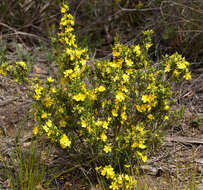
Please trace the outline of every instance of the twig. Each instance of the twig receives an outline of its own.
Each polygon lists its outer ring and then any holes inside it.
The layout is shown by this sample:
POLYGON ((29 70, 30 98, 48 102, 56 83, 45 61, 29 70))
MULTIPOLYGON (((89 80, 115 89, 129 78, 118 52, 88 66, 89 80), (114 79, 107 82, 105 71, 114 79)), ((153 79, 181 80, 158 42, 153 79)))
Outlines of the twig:
POLYGON ((4 23, 0 22, 0 25, 4 27, 9 29, 15 33, 9 34, 7 34, 7 36, 12 35, 21 35, 28 36, 38 39, 40 39, 39 36, 38 36, 34 34, 24 32, 16 30, 16 29, 4 23))
POLYGON ((188 144, 188 143, 197 144, 203 144, 203 139, 193 138, 187 137, 175 136, 171 137, 167 136, 165 137, 165 141, 170 141, 171 143, 171 141, 183 143, 188 144))
POLYGON ((135 11, 143 12, 147 11, 160 10, 160 8, 152 8, 138 9, 132 9, 124 8, 120 6, 118 7, 122 10, 121 11, 136 12, 135 11))
POLYGON ((14 98, 12 99, 0 102, 0 107, 5 106, 8 104, 9 104, 14 101, 18 99, 19 98, 14 98))

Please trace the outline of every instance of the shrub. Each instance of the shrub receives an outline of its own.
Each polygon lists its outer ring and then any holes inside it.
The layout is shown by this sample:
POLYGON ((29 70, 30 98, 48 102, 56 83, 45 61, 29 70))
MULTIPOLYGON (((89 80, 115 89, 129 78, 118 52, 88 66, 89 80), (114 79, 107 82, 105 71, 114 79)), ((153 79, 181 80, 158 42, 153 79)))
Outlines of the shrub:
MULTIPOLYGON (((35 135, 39 132, 45 133, 51 140, 70 152, 84 154, 87 160, 92 160, 96 166, 96 171, 112 183, 108 186, 112 189, 118 189, 124 186, 126 190, 134 187, 135 183, 133 176, 128 176, 129 165, 133 166, 147 160, 147 155, 151 153, 152 147, 156 148, 161 141, 162 131, 176 114, 176 111, 172 111, 170 107, 173 103, 171 81, 177 82, 184 78, 188 80, 191 78, 188 68, 189 63, 177 53, 170 56, 168 55, 164 56, 161 64, 156 64, 148 57, 148 50, 152 46, 151 37, 152 31, 150 30, 143 32, 145 39, 141 45, 124 46, 118 42, 118 38, 115 38, 115 43, 112 49, 113 57, 112 61, 108 60, 90 60, 88 54, 88 50, 78 47, 76 41, 76 37, 73 33, 74 29, 74 23, 72 15, 68 13, 68 5, 64 4, 61 9, 62 16, 60 24, 60 32, 57 38, 51 38, 55 45, 53 50, 58 68, 58 75, 56 79, 49 77, 44 82, 35 77, 31 82, 32 88, 33 106, 35 110, 35 120, 37 124, 33 131, 35 135)), ((1 73, 6 70, 2 68, 1 73)))

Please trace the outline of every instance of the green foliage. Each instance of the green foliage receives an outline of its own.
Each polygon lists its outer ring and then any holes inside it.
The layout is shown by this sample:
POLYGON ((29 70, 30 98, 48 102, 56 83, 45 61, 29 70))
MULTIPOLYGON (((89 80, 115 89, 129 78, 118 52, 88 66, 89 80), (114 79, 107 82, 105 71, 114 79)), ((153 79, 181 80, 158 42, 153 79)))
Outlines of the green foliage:
MULTIPOLYGON (((58 68, 58 75, 56 79, 48 77, 46 81, 42 81, 38 78, 35 78, 29 83, 32 87, 33 107, 35 111, 35 120, 37 124, 33 131, 36 136, 39 132, 46 134, 52 142, 59 144, 63 149, 67 149, 71 153, 86 155, 86 160, 94 160, 94 166, 97 166, 96 171, 107 180, 111 189, 120 189, 118 188, 130 189, 136 186, 136 182, 133 177, 128 175, 129 165, 132 166, 146 161, 152 147, 156 148, 161 141, 162 130, 171 122, 171 117, 177 114, 169 108, 172 104, 172 92, 171 81, 177 82, 184 78, 188 80, 191 78, 188 68, 189 63, 177 53, 170 56, 164 56, 161 64, 157 66, 148 56, 149 49, 152 45, 151 39, 152 31, 150 30, 143 32, 144 38, 143 43, 139 45, 126 46, 121 44, 115 38, 115 43, 112 48, 113 60, 97 60, 93 62, 89 59, 88 50, 78 47, 74 33, 73 35, 74 27, 73 16, 68 13, 69 8, 65 3, 61 9, 62 16, 59 28, 58 38, 51 38, 55 45, 53 50, 58 68)), ((17 77, 11 68, 6 65, 0 69, 2 74, 10 73, 17 77)), ((24 62, 17 62, 15 72, 19 66, 22 72, 25 69, 24 62)))
POLYGON ((35 141, 30 142, 30 147, 26 151, 23 147, 22 143, 20 141, 20 134, 18 134, 15 141, 15 151, 10 153, 10 161, 7 160, 2 157, 4 155, 0 155, 1 162, 3 163, 4 168, 5 172, 5 176, 9 181, 9 187, 13 190, 19 189, 20 190, 36 190, 40 188, 43 182, 45 174, 45 158, 43 158, 43 154, 44 152, 37 147, 39 142, 35 141))
POLYGON ((197 127, 201 126, 202 124, 203 126, 203 116, 202 115, 198 117, 195 117, 192 121, 192 126, 197 127))
POLYGON ((28 82, 28 71, 26 63, 22 61, 18 61, 14 64, 16 65, 13 65, 7 62, 3 62, 1 65, 0 70, 0 74, 3 74, 1 75, 6 76, 8 72, 9 74, 9 76, 17 82, 28 82))

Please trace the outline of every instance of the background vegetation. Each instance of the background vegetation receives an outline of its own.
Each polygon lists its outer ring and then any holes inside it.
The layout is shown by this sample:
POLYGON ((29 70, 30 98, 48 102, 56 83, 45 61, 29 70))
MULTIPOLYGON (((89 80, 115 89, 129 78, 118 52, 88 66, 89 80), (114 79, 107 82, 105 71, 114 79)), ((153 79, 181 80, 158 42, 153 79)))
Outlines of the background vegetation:
MULTIPOLYGON (((119 34, 121 42, 132 44, 139 41, 143 30, 152 29, 155 31, 154 40, 155 44, 152 51, 153 55, 157 57, 164 52, 168 53, 177 51, 184 56, 190 61, 195 62, 201 62, 203 54, 202 29, 202 16, 203 2, 200 0, 195 0, 191 1, 183 0, 154 1, 150 0, 143 1, 137 0, 86 0, 70 1, 70 9, 76 23, 77 36, 80 42, 87 46, 87 45, 94 49, 97 48, 96 56, 100 57, 108 55, 110 49, 109 45, 113 43, 115 34, 119 34)), ((48 43, 48 39, 51 31, 53 32, 54 26, 58 26, 60 17, 59 6, 62 1, 58 0, 48 0, 44 1, 32 0, 2 0, 0 3, 0 9, 1 13, 0 18, 0 25, 2 39, 12 41, 16 38, 19 43, 25 43, 28 45, 37 45, 39 40, 48 43)))

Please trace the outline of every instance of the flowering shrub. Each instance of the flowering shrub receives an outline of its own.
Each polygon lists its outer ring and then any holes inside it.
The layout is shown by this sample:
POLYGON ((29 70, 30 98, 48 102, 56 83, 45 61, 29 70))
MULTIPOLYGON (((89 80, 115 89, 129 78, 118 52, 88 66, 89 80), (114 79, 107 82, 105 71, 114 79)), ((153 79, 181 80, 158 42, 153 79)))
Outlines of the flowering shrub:
POLYGON ((1 75, 6 76, 8 73, 9 75, 9 76, 17 82, 21 83, 22 82, 28 82, 28 69, 26 63, 22 61, 18 61, 13 65, 5 61, 6 62, 3 62, 0 66, 0 73, 1 75))
MULTIPOLYGON (((35 110, 35 120, 37 125, 33 130, 34 134, 41 132, 46 134, 50 138, 52 142, 60 144, 62 148, 74 153, 83 153, 87 155, 87 159, 94 159, 97 166, 96 171, 112 183, 108 186, 112 189, 118 189, 122 187, 129 190, 135 186, 135 179, 127 174, 126 164, 133 165, 141 161, 146 162, 147 156, 150 152, 152 146, 155 147, 161 140, 161 132, 171 119, 171 115, 174 115, 170 108, 172 100, 172 91, 170 81, 177 81, 182 78, 189 79, 191 78, 188 68, 189 63, 177 53, 170 56, 166 55, 160 65, 155 65, 153 61, 148 57, 148 50, 152 46, 151 37, 152 31, 150 30, 144 32, 145 39, 142 45, 125 46, 116 41, 112 49, 113 56, 113 60, 99 60, 93 61, 89 60, 87 49, 82 49, 77 45, 73 27, 74 23, 72 15, 68 13, 68 7, 65 3, 61 9, 62 16, 60 24, 60 32, 57 38, 51 38, 55 46, 54 52, 58 69, 58 75, 56 79, 49 77, 44 82, 37 78, 33 78, 31 83, 32 87, 33 106, 35 110)), ((5 73, 6 67, 1 67, 1 74, 5 73)), ((16 63, 21 66, 23 71, 24 67, 22 64, 16 63)))

